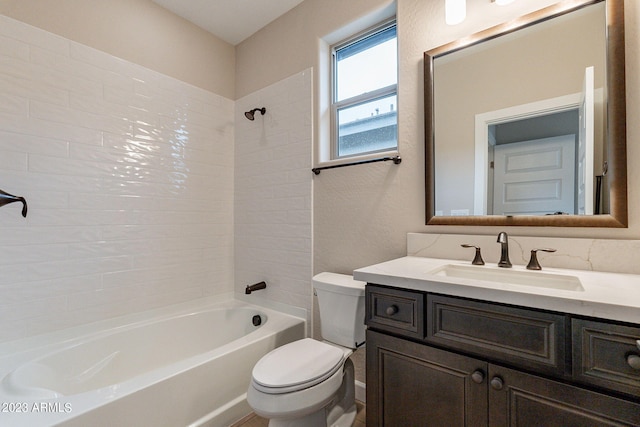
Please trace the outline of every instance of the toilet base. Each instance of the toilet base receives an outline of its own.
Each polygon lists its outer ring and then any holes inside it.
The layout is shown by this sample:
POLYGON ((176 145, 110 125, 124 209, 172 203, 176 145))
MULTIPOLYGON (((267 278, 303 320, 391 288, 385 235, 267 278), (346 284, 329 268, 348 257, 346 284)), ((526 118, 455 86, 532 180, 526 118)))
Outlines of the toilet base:
POLYGON ((314 413, 301 418, 291 419, 270 419, 268 426, 271 427, 325 427, 327 426, 326 419, 326 414, 324 408, 314 413))
POLYGON ((341 414, 334 422, 330 423, 329 422, 325 409, 318 411, 313 414, 301 418, 293 419, 273 419, 269 420, 268 427, 351 427, 355 420, 357 412, 357 408, 355 404, 350 408, 341 414))
POLYGON ((343 369, 343 381, 335 396, 328 405, 312 413, 302 417, 285 419, 279 418, 273 418, 269 420, 269 427, 351 427, 355 420, 357 409, 355 402, 355 387, 354 366, 352 360, 346 359, 343 369))

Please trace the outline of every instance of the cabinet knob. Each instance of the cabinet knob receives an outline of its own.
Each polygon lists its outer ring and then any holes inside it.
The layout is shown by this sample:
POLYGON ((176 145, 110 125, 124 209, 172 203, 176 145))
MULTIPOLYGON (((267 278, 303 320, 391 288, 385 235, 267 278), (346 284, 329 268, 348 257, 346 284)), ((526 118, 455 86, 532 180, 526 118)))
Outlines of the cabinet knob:
POLYGON ((626 359, 628 364, 632 369, 636 370, 640 370, 640 355, 634 354, 629 354, 626 359))
POLYGON ((496 390, 502 390, 504 385, 503 379, 497 376, 496 376, 492 378, 490 382, 491 387, 496 390))
POLYGON ((471 376, 472 380, 476 383, 479 384, 483 383, 485 376, 483 371, 481 370, 477 370, 473 372, 471 376))
POLYGON ((389 316, 391 316, 397 313, 398 312, 398 308, 396 305, 392 305, 386 308, 386 314, 389 316))

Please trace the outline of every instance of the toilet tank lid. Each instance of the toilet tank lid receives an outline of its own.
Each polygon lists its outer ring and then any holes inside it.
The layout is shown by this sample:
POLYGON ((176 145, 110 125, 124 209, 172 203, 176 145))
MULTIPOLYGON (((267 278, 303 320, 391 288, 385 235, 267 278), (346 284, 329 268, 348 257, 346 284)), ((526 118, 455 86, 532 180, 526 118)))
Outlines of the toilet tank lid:
POLYGON ((366 282, 354 280, 352 276, 348 275, 328 272, 323 272, 314 276, 312 280, 314 288, 341 294, 359 296, 363 296, 365 288, 366 282))

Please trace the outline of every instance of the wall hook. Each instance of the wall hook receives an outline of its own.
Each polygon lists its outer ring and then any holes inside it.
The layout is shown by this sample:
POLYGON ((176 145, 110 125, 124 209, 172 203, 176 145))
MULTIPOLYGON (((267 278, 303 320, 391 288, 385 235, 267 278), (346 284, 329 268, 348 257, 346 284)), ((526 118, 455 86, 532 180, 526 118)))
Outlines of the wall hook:
POLYGON ((22 211, 22 216, 25 217, 27 216, 27 203, 25 197, 15 196, 0 190, 0 207, 14 202, 22 202, 23 206, 22 211))

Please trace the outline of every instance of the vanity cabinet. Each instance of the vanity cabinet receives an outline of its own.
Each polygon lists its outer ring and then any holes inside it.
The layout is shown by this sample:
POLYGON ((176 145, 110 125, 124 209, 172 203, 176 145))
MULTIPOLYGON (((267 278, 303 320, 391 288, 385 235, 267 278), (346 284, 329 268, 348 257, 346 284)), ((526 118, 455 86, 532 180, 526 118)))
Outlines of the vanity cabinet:
POLYGON ((366 347, 367 379, 367 426, 440 426, 445 427, 486 425, 488 414, 487 401, 486 362, 469 357, 452 353, 407 340, 368 330, 366 347))
POLYGON ((563 426, 640 426, 640 377, 626 359, 639 352, 634 339, 640 339, 640 329, 538 310, 368 284, 366 293, 367 309, 367 426, 563 426), (622 353, 620 358, 609 355, 622 353))

